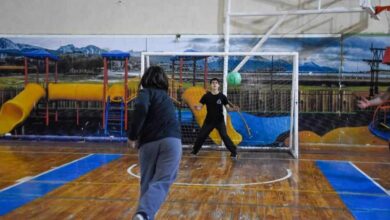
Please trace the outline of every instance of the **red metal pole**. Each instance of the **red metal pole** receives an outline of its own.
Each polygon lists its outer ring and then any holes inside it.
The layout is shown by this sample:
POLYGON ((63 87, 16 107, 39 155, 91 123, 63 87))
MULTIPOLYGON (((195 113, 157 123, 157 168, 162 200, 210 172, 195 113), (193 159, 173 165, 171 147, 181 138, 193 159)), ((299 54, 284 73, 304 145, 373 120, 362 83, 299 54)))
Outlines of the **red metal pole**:
POLYGON ((102 102, 103 106, 102 121, 103 129, 105 125, 105 111, 106 95, 106 91, 108 76, 107 62, 107 58, 105 58, 103 59, 104 65, 104 72, 103 89, 103 98, 102 102))
POLYGON ((48 89, 49 73, 49 59, 47 56, 45 59, 45 68, 46 66, 45 71, 45 83, 46 89, 48 89))
POLYGON ((49 124, 49 113, 48 106, 49 104, 47 100, 46 103, 46 114, 45 118, 46 122, 46 126, 50 125, 49 124))
POLYGON ((124 88, 125 86, 124 90, 125 100, 124 98, 125 113, 124 117, 125 123, 125 130, 127 130, 128 124, 128 120, 127 122, 128 116, 127 107, 128 91, 128 58, 126 58, 125 61, 125 83, 124 88))
POLYGON ((205 57, 205 62, 204 66, 205 64, 204 71, 204 87, 207 91, 208 84, 207 80, 208 82, 208 57, 205 57))
POLYGON ((58 64, 59 63, 55 62, 55 83, 57 83, 58 79, 58 64))
POLYGON ((24 59, 24 85, 26 86, 28 83, 28 62, 26 56, 24 59))

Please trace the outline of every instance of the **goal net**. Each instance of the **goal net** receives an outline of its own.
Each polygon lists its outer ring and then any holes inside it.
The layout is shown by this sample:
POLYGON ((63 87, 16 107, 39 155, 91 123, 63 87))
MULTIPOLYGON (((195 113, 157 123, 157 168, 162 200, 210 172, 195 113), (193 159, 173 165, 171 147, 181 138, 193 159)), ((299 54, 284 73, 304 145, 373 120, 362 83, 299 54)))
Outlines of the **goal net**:
MULTIPOLYGON (((239 149, 257 149, 266 150, 289 151, 294 157, 298 157, 298 53, 294 52, 164 52, 143 52, 141 56, 141 75, 148 66, 155 65, 163 67, 169 78, 170 82, 169 94, 175 104, 177 116, 180 122, 182 131, 182 141, 184 146, 192 147, 207 113, 205 105, 201 110, 197 110, 192 106, 196 105, 209 88, 209 80, 213 78, 220 79, 220 91, 226 95, 231 104, 239 107, 239 111, 231 111, 225 112, 225 119, 228 135, 239 149), (231 72, 245 57, 250 57, 238 72, 231 72)), ((217 131, 213 130, 202 147, 223 147, 223 143, 217 131)))

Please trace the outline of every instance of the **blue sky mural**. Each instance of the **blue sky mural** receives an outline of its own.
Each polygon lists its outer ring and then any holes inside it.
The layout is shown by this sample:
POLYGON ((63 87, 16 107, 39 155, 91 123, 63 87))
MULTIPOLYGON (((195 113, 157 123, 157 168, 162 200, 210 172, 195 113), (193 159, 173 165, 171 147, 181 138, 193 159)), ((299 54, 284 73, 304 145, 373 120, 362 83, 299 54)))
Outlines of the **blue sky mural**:
MULTIPOLYGON (((370 68, 367 62, 362 62, 362 59, 372 59, 372 54, 370 50, 371 44, 375 48, 383 48, 390 47, 390 36, 351 36, 344 39, 344 56, 345 62, 343 66, 345 72, 349 72, 358 71, 369 71, 370 68)), ((382 65, 381 63, 380 68, 390 70, 389 65, 382 65)))

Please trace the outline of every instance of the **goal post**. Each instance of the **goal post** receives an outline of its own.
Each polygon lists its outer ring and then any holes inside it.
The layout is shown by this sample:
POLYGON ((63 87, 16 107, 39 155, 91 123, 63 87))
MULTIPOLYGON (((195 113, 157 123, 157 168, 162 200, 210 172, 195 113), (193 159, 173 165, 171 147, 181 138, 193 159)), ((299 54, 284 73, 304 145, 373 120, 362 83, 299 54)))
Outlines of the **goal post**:
MULTIPOLYGON (((207 89, 209 79, 217 78, 221 81, 220 91, 224 93, 233 104, 239 106, 240 110, 236 112, 230 112, 226 123, 228 134, 241 150, 253 150, 288 151, 297 159, 299 155, 298 128, 299 106, 298 97, 299 83, 299 52, 141 52, 141 76, 150 65, 157 65, 162 66, 170 79, 170 95, 175 102, 183 136, 182 142, 184 146, 192 147, 198 133, 200 126, 204 119, 205 113, 197 112, 191 109, 191 105, 198 102, 207 89), (243 67, 240 73, 229 73, 241 60, 248 56, 251 57, 243 67)), ((203 146, 219 148, 223 146, 217 133, 212 133, 203 146)))

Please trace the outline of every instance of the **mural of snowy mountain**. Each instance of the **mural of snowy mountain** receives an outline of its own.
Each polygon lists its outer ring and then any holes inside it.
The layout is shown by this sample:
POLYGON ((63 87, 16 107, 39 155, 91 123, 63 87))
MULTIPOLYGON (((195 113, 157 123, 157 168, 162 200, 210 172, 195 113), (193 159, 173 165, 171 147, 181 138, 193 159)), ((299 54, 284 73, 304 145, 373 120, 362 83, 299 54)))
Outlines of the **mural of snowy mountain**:
POLYGON ((16 44, 10 40, 9 40, 5 38, 0 38, 0 49, 3 50, 16 50, 14 49, 18 50, 20 49, 17 44, 16 44))
POLYGON ((108 52, 93 45, 89 45, 85 47, 78 48, 76 47, 72 44, 67 44, 69 45, 62 46, 56 50, 59 54, 75 54, 94 55, 99 55, 104 52, 108 52))
MULTIPOLYGON (((0 38, 0 56, 4 58, 6 56, 17 56, 24 52, 39 49, 43 49, 56 55, 73 55, 98 56, 102 53, 111 50, 119 50, 128 52, 131 54, 134 65, 139 66, 138 59, 140 56, 141 51, 184 51, 190 48, 197 51, 221 51, 223 47, 223 40, 216 38, 199 38, 195 36, 192 38, 184 38, 178 42, 173 40, 169 37, 154 38, 124 37, 101 37, 97 36, 85 37, 70 37, 66 36, 62 37, 38 36, 19 36, 15 37, 4 37, 0 38)), ((290 51, 295 51, 299 52, 300 64, 300 72, 307 73, 332 73, 337 74, 341 68, 345 73, 364 72, 368 72, 370 68, 367 62, 362 60, 372 58, 372 54, 369 49, 371 45, 382 48, 390 45, 390 37, 386 36, 353 36, 345 38, 342 42, 338 37, 319 37, 273 38, 268 39, 260 50, 265 52, 290 51), (340 53, 341 43, 344 47, 343 54, 343 62, 340 62, 341 57, 340 53)), ((277 72, 290 71, 292 70, 291 60, 275 56, 273 60, 268 56, 257 56, 250 59, 239 72, 246 72, 269 71, 272 69, 277 72)), ((231 43, 231 51, 247 51, 251 49, 254 43, 258 42, 258 38, 235 38, 231 43)), ((209 71, 222 71, 223 65, 223 59, 220 57, 209 57, 208 63, 209 67, 209 71)), ((157 64, 169 65, 173 62, 170 57, 153 57, 150 62, 157 64)), ((240 63, 243 57, 230 57, 229 62, 230 70, 240 63)), ((200 59, 197 63, 197 69, 204 68, 204 62, 200 59)))
POLYGON ((61 54, 66 54, 75 53, 79 53, 82 51, 80 50, 73 45, 71 44, 63 46, 62 46, 56 50, 61 54))
POLYGON ((4 38, 0 38, 0 52, 3 53, 9 53, 13 55, 17 55, 21 53, 22 52, 30 51, 31 50, 44 49, 44 48, 27 44, 14 43, 14 42, 8 39, 4 38))
POLYGON ((41 50, 45 48, 40 47, 27 44, 18 44, 20 43, 17 44, 21 51, 25 51, 36 50, 41 50))
MULTIPOLYGON (((267 70, 267 71, 271 70, 273 65, 274 70, 283 72, 284 71, 292 71, 292 65, 284 60, 269 60, 263 57, 251 57, 242 68, 239 72, 257 72, 267 70)), ((223 61, 224 63, 223 57, 208 57, 208 70, 214 72, 223 72, 223 61)), ((171 64, 173 57, 163 56, 161 57, 152 57, 150 60, 151 64, 167 66, 171 64)), ((229 71, 232 71, 241 61, 244 57, 235 56, 229 57, 229 71)), ((204 69, 204 61, 205 60, 201 59, 196 62, 197 69, 204 69)), ((185 60, 185 63, 189 64, 190 68, 192 68, 192 64, 193 60, 185 60)), ((178 65, 179 59, 175 57, 176 64, 178 65)))
POLYGON ((338 73, 338 70, 334 68, 324 66, 320 66, 317 64, 311 61, 300 65, 299 67, 299 71, 302 72, 307 72, 324 73, 338 73))
MULTIPOLYGON (((254 58, 250 58, 242 68, 239 72, 255 72, 267 70, 268 71, 272 69, 273 67, 274 71, 279 71, 281 72, 286 71, 291 71, 292 69, 292 64, 291 64, 284 60, 270 60, 263 57, 256 57, 254 58)), ((209 70, 212 71, 222 71, 223 65, 223 58, 217 58, 219 59, 214 59, 210 62, 209 63, 209 70)), ((231 57, 231 59, 229 59, 229 71, 231 71, 240 63, 243 58, 244 57, 231 57)))
POLYGON ((104 52, 106 52, 106 50, 101 49, 98 47, 93 45, 89 45, 85 47, 78 48, 73 45, 74 44, 69 44, 64 46, 60 46, 57 50, 52 50, 28 44, 19 43, 15 43, 12 41, 6 38, 0 38, 0 53, 6 53, 10 55, 19 55, 23 52, 40 49, 47 50, 48 52, 60 55, 61 54, 73 54, 94 55, 99 55, 104 52))
POLYGON ((5 38, 0 38, 0 53, 5 53, 16 54, 20 52, 20 50, 19 46, 10 40, 5 38))
POLYGON ((104 52, 108 52, 106 50, 100 49, 100 48, 93 45, 88 45, 88 46, 80 48, 80 50, 81 50, 83 54, 92 55, 99 55, 104 52))

